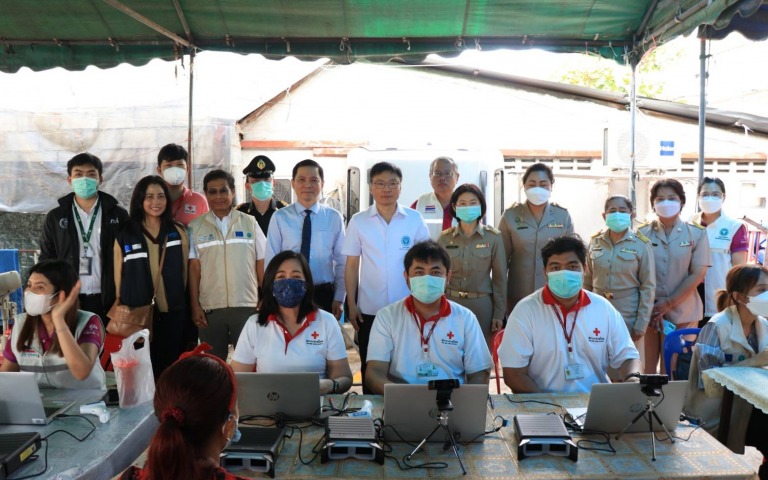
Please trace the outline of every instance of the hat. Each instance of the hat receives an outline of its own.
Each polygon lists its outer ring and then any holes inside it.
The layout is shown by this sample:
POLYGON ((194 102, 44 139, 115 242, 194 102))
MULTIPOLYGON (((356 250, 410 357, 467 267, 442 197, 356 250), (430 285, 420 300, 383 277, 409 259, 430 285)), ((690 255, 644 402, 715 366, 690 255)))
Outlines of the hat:
POLYGON ((267 156, 259 155, 252 159, 250 163, 244 168, 242 173, 257 178, 264 178, 273 174, 276 168, 273 162, 267 156))

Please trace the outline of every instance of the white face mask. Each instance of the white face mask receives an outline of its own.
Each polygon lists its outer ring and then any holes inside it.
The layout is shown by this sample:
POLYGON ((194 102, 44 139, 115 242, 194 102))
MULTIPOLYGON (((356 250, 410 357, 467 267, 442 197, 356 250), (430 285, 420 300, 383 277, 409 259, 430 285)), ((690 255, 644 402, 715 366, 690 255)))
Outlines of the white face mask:
POLYGON ((657 215, 662 218, 669 218, 673 217, 679 213, 681 209, 681 205, 680 201, 674 200, 663 200, 658 202, 654 205, 654 209, 657 215))
POLYGON ((546 203, 549 199, 551 194, 550 190, 540 187, 533 187, 525 190, 524 192, 528 201, 532 204, 537 206, 546 203))
POLYGON ((756 315, 763 317, 768 318, 768 292, 764 292, 761 294, 753 297, 749 297, 749 301, 746 305, 750 312, 756 315))
POLYGON ((52 308, 51 300, 56 296, 58 292, 51 295, 36 294, 30 291, 25 291, 24 296, 24 308, 28 315, 33 316, 38 316, 49 312, 52 308))
POLYGON ((701 211, 707 214, 712 214, 717 212, 721 210, 723 202, 722 198, 707 197, 699 198, 699 204, 701 211))
POLYGON ((181 185, 184 181, 186 177, 186 169, 179 167, 169 167, 162 171, 162 175, 166 182, 174 186, 181 185))

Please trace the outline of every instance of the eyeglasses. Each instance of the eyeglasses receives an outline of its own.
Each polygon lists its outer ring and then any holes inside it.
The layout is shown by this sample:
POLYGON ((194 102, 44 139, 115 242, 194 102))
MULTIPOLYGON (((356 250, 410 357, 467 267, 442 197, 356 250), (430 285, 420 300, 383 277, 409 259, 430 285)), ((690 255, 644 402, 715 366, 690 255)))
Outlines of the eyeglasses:
POLYGON ((700 194, 701 199, 708 198, 723 199, 724 197, 723 193, 717 192, 705 192, 700 194))
POLYGON ((210 196, 223 195, 227 195, 232 191, 228 188, 221 188, 219 189, 209 189, 205 192, 210 196))
POLYGON ((447 171, 434 171, 429 174, 433 178, 447 178, 445 179, 451 178, 454 176, 454 172, 451 170, 447 171))
POLYGON ((387 187, 391 190, 394 190, 400 187, 400 182, 396 181, 385 182, 381 181, 374 181, 376 182, 372 182, 373 189, 382 190, 387 187))

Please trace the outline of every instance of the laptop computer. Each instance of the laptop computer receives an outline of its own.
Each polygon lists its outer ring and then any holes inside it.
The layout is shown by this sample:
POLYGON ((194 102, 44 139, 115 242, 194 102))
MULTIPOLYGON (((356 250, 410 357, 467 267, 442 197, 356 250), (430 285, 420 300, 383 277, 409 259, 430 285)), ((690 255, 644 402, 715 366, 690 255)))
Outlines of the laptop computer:
MULTIPOLYGON (((645 408, 648 398, 641 390, 641 384, 633 382, 625 383, 609 383, 593 384, 587 408, 568 408, 567 411, 575 418, 580 419, 585 430, 613 433, 619 433, 645 408)), ((686 395, 687 381, 671 381, 662 387, 664 397, 651 397, 656 405, 654 410, 670 432, 677 427, 686 395)), ((641 418, 627 430, 627 433, 638 432, 649 432, 649 426, 647 421, 641 418)), ((654 418, 653 430, 657 432, 664 431, 654 418)))
POLYGON ((75 401, 58 401, 44 400, 36 381, 34 373, 28 372, 0 372, 0 414, 0 424, 39 425, 46 425, 57 416, 73 405, 75 401))
MULTIPOLYGON (((431 433, 438 424, 437 418, 436 390, 429 390, 427 384, 384 384, 384 407, 383 416, 385 441, 398 441, 419 442, 431 433)), ((464 385, 452 391, 451 400, 454 409, 448 413, 448 425, 452 433, 461 441, 483 441, 486 424, 488 394, 489 390, 488 385, 464 385)), ((447 435, 443 432, 438 432, 429 440, 443 442, 447 440, 447 435)))
POLYGON ((280 414, 287 420, 307 420, 318 414, 322 403, 319 390, 319 376, 318 372, 306 373, 241 373, 235 373, 238 391, 238 404, 241 417, 248 416, 273 416, 280 414))

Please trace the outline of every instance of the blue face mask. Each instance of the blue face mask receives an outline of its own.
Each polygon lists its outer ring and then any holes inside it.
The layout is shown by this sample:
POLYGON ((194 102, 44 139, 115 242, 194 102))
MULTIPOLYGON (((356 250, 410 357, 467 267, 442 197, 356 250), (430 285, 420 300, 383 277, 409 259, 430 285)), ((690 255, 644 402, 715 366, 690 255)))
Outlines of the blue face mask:
POLYGON ((445 283, 446 279, 443 277, 437 277, 429 275, 422 275, 424 276, 410 277, 410 287, 413 297, 419 301, 426 304, 430 304, 438 300, 443 294, 445 290, 445 283))
POLYGON ((579 271, 563 270, 551 272, 547 272, 547 285, 554 295, 564 299, 571 298, 578 294, 582 287, 583 283, 583 272, 579 271))
POLYGON ((471 223, 479 219, 481 215, 481 205, 470 205, 468 206, 456 206, 456 216, 463 222, 467 223, 471 223))
POLYGON ((287 308, 292 308, 298 306, 303 299, 306 293, 306 282, 301 279, 285 279, 275 280, 272 288, 272 292, 278 304, 287 308))
POLYGON ((84 200, 92 198, 96 194, 98 187, 98 180, 88 177, 81 177, 71 179, 71 185, 76 196, 84 200))
POLYGON ((273 195, 273 183, 270 181, 259 181, 251 184, 252 196, 258 200, 263 201, 270 199, 273 195))
POLYGON ((621 212, 614 212, 606 215, 605 222, 609 229, 614 232, 617 233, 623 232, 631 226, 631 216, 629 213, 621 212))

